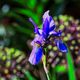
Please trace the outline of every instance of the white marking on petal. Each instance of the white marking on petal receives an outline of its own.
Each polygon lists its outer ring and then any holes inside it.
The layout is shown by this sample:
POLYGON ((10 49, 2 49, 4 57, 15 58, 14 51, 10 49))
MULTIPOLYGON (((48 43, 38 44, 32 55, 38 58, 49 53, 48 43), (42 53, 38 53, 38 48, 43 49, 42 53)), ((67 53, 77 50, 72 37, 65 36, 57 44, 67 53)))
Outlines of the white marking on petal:
POLYGON ((43 23, 47 17, 48 21, 50 17, 49 14, 49 10, 47 11, 43 14, 43 23))
POLYGON ((57 33, 54 31, 50 31, 49 33, 50 35, 55 34, 57 33))
POLYGON ((54 21, 52 19, 50 23, 50 28, 54 25, 54 21))
POLYGON ((39 32, 42 36, 42 31, 43 30, 39 29, 39 32))

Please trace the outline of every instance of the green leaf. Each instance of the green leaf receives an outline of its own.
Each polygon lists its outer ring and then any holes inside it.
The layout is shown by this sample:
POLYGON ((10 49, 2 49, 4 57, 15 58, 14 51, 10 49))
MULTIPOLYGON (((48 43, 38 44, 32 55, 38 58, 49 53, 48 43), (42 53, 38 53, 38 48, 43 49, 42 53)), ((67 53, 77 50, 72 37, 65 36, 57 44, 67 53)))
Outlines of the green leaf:
POLYGON ((70 52, 68 48, 68 53, 66 55, 68 67, 68 70, 69 80, 78 80, 76 78, 74 65, 71 53, 70 52))
POLYGON ((19 26, 16 26, 15 29, 18 30, 18 31, 30 36, 32 34, 32 30, 30 29, 19 26))
POLYGON ((51 75, 51 80, 56 80, 56 72, 55 68, 52 68, 51 70, 51 74, 50 77, 51 75))
POLYGON ((55 71, 59 73, 60 72, 66 72, 67 70, 65 65, 58 65, 55 67, 55 71))
POLYGON ((16 8, 15 10, 16 12, 26 16, 30 17, 37 23, 39 23, 39 16, 33 12, 29 10, 25 9, 16 8))
POLYGON ((25 0, 14 0, 12 1, 17 2, 22 5, 27 5, 25 4, 27 1, 25 3, 25 0))
POLYGON ((26 3, 29 8, 34 9, 36 6, 37 0, 28 0, 28 2, 26 3))
POLYGON ((29 80, 36 80, 31 74, 29 71, 25 71, 24 73, 25 75, 28 79, 29 80))
POLYGON ((13 11, 11 11, 5 16, 7 16, 14 19, 18 20, 22 23, 26 25, 28 25, 26 20, 20 15, 13 11))

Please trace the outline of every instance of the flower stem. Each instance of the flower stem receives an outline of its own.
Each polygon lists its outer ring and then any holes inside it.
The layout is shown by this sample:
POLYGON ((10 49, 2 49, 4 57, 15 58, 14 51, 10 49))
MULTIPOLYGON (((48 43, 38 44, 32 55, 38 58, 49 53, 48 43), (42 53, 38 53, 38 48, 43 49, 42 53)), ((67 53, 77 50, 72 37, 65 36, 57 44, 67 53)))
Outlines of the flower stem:
POLYGON ((42 59, 43 65, 43 67, 47 77, 47 80, 51 80, 50 79, 48 72, 46 65, 46 56, 44 54, 42 59))
POLYGON ((43 65, 46 75, 48 80, 50 80, 48 73, 48 71, 45 65, 43 65))

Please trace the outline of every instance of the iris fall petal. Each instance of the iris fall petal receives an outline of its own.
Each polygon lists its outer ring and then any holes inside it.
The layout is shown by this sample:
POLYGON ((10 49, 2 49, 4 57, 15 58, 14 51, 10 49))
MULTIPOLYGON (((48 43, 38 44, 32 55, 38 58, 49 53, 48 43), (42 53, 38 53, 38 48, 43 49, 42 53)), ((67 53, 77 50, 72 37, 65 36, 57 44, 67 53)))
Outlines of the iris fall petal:
POLYGON ((40 47, 36 46, 34 46, 29 58, 29 62, 33 65, 35 65, 39 63, 41 59, 43 54, 43 50, 41 46, 40 47))
POLYGON ((67 47, 61 40, 57 40, 57 46, 61 52, 67 52, 68 51, 67 47))

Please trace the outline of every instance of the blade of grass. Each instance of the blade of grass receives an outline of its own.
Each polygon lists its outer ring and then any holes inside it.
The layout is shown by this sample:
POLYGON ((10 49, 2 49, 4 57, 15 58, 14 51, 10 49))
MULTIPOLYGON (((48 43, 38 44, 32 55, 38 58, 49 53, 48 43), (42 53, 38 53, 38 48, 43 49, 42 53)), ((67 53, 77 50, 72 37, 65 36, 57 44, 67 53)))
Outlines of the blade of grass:
POLYGON ((32 30, 19 26, 16 26, 15 29, 18 30, 18 31, 23 33, 27 35, 28 37, 28 35, 31 36, 32 30))
POLYGON ((26 5, 27 0, 25 3, 25 0, 14 0, 12 1, 17 2, 22 5, 26 5))
POLYGON ((22 5, 23 6, 28 7, 32 9, 34 8, 37 2, 36 0, 14 0, 14 2, 16 2, 22 5))
POLYGON ((30 17, 38 24, 39 22, 39 16, 35 13, 29 10, 25 9, 16 8, 14 11, 23 15, 30 17))
POLYGON ((11 11, 7 14, 5 15, 16 20, 18 20, 22 23, 28 26, 29 26, 26 20, 21 16, 15 12, 13 11, 11 11))
POLYGON ((36 7, 37 1, 38 0, 28 0, 28 2, 26 2, 26 4, 30 9, 34 9, 36 7))
POLYGON ((56 74, 56 69, 55 68, 51 68, 51 73, 50 74, 51 80, 56 80, 56 75, 55 72, 56 74))
POLYGON ((24 71, 25 76, 29 79, 27 80, 36 80, 30 73, 29 71, 24 71))
POLYGON ((69 49, 68 48, 68 53, 66 55, 68 67, 68 70, 69 80, 76 80, 75 70, 73 60, 69 49))
POLYGON ((65 65, 58 65, 55 67, 55 71, 58 73, 62 72, 66 72, 67 70, 65 65))

